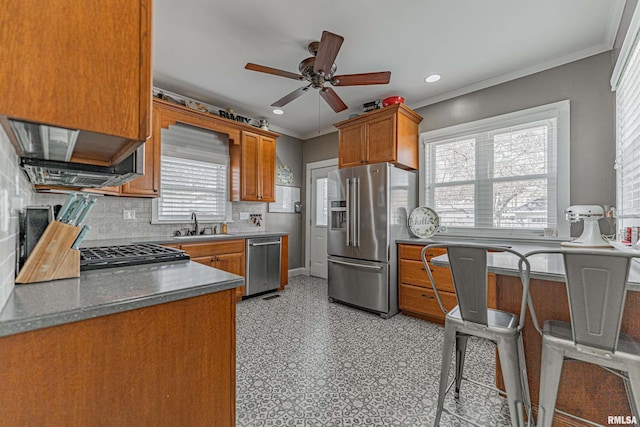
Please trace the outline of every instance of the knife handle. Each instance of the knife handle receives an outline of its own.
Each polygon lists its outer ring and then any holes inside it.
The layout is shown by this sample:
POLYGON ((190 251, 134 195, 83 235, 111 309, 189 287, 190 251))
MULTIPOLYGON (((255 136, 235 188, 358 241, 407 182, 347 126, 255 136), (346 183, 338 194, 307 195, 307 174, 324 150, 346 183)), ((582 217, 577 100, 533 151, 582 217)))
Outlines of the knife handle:
POLYGON ((81 230, 73 244, 72 243, 71 249, 79 249, 80 246, 82 242, 88 233, 91 229, 91 226, 87 225, 83 226, 81 230))
POLYGON ((65 222, 64 220, 70 209, 74 204, 78 196, 78 193, 73 192, 75 193, 71 193, 58 213, 57 217, 56 219, 60 222, 65 222))

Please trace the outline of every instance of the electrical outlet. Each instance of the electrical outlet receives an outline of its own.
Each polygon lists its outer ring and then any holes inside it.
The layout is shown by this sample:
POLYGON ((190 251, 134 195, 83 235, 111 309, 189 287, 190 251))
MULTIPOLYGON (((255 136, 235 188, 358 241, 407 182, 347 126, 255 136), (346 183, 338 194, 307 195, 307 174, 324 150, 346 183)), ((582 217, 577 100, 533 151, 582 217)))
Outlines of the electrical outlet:
POLYGON ((250 213, 248 212, 240 212, 240 220, 249 220, 250 218, 250 213))
POLYGON ((135 213, 136 211, 132 209, 124 209, 123 212, 123 219, 135 219, 135 213))

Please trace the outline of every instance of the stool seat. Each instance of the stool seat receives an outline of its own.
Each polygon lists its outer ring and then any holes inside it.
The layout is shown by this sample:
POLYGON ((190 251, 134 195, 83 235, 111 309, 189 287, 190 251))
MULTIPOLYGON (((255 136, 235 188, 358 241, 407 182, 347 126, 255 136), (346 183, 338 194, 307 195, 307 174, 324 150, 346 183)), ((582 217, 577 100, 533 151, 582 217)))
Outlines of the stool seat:
MULTIPOLYGON (((518 317, 512 313, 493 309, 487 309, 487 325, 475 324, 480 328, 484 328, 492 331, 493 334, 497 334, 502 333, 507 335, 518 334, 518 317)), ((466 322, 463 320, 459 306, 456 306, 446 314, 445 320, 448 317, 450 322, 457 322, 470 325, 474 322, 466 322)))
POLYGON ((634 337, 624 333, 620 333, 617 348, 615 352, 611 352, 607 350, 585 345, 576 345, 573 340, 571 323, 554 320, 549 320, 544 322, 543 335, 543 345, 555 347, 564 351, 565 357, 586 362, 593 363, 595 358, 599 365, 614 369, 627 371, 629 364, 635 364, 640 370, 640 341, 634 337))

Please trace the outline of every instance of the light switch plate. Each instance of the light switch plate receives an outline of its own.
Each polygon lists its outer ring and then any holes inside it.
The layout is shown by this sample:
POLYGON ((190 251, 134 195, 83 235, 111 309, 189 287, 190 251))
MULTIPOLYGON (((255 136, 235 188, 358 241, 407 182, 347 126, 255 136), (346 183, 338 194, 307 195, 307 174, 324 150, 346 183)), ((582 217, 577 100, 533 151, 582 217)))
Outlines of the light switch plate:
POLYGON ((240 220, 249 220, 250 216, 250 213, 248 212, 240 212, 240 220))
POLYGON ((123 219, 135 219, 135 213, 136 211, 132 209, 124 209, 123 212, 123 219))

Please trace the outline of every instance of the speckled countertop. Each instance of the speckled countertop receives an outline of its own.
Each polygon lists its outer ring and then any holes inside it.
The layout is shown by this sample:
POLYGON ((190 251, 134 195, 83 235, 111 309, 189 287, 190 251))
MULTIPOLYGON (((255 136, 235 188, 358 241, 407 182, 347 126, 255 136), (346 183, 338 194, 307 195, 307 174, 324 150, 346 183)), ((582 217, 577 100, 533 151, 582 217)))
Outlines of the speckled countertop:
POLYGON ((80 278, 68 279, 23 285, 16 285, 9 299, 0 313, 0 337, 96 317, 207 294, 241 286, 245 282, 242 277, 193 262, 175 262, 122 267, 81 272, 80 278))
MULTIPOLYGON (((565 281, 564 266, 561 254, 540 254, 530 258, 531 270, 531 278, 552 281, 565 281)), ((482 243, 508 247, 520 253, 525 254, 531 251, 561 249, 560 241, 535 241, 466 239, 470 243, 482 243)), ((508 252, 488 254, 487 261, 489 271, 498 274, 514 276, 518 275, 518 258, 508 252)), ((632 264, 629 276, 629 290, 640 291, 640 263, 637 258, 632 264)), ((424 245, 435 243, 443 243, 455 240, 442 237, 434 239, 399 239, 397 243, 424 245)), ((433 265, 448 266, 448 259, 446 255, 432 258, 433 265)), ((460 243, 460 238, 454 241, 460 243)))

